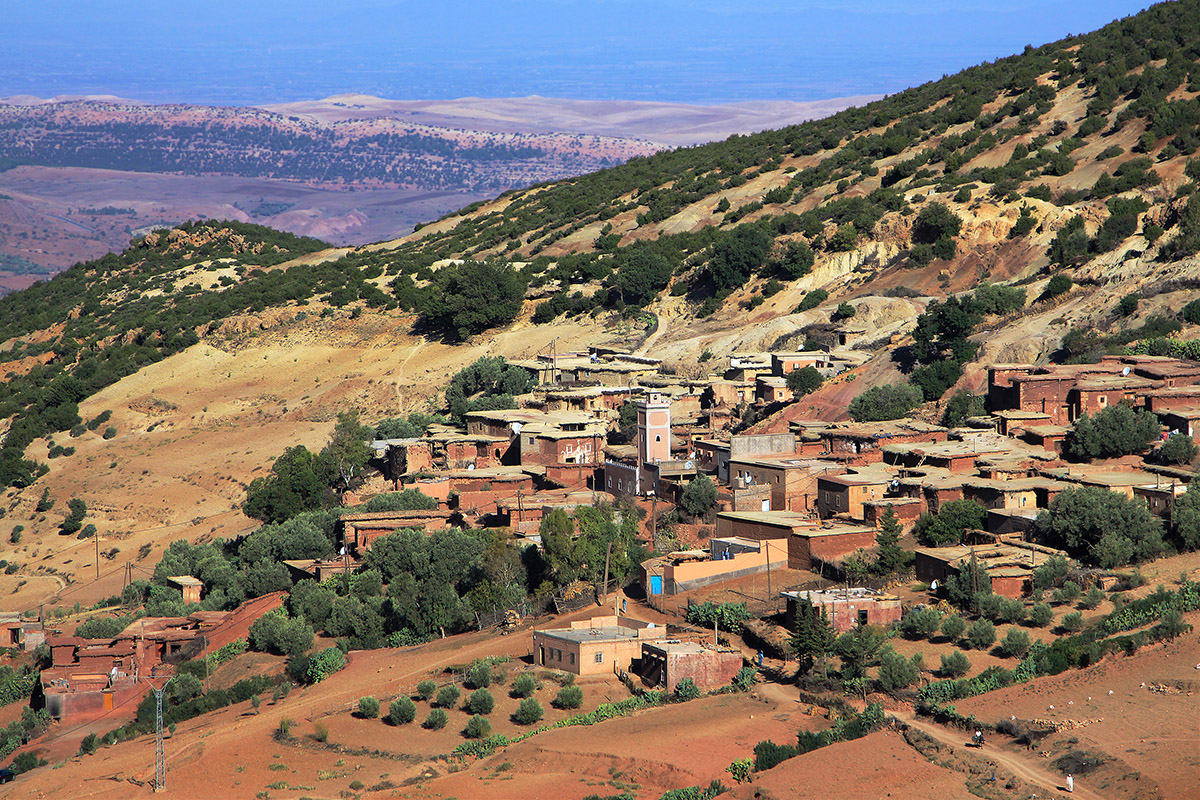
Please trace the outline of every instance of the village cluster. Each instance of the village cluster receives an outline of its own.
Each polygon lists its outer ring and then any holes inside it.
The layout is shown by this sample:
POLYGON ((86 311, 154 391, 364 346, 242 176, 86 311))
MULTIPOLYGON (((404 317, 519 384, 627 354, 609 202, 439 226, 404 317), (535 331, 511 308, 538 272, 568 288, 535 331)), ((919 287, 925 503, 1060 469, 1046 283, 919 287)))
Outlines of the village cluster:
MULTIPOLYGON (((986 524, 957 546, 915 549, 913 570, 933 594, 972 560, 985 567, 994 592, 1010 598, 1028 593, 1033 570, 1061 552, 1026 540, 1026 531, 1057 494, 1071 487, 1094 486, 1145 500, 1152 513, 1169 518, 1191 472, 1148 464, 1119 468, 1065 462, 1061 455, 1071 422, 1122 402, 1155 413, 1166 431, 1191 434, 1200 414, 1200 363, 1155 356, 1110 356, 1088 365, 995 365, 988 368, 988 413, 953 429, 911 419, 866 423, 790 419, 784 433, 731 433, 734 407, 779 405, 792 400, 785 376, 807 366, 830 378, 856 366, 853 350, 735 354, 722 374, 694 381, 665 373, 657 359, 597 348, 586 353, 548 353, 514 365, 529 371, 537 386, 512 409, 467 412, 465 430, 436 424, 423 437, 372 441, 373 456, 388 488, 415 488, 437 501, 437 509, 343 514, 343 546, 336 558, 285 562, 295 577, 323 579, 355 570, 376 539, 403 528, 434 532, 453 527, 493 527, 540 546, 539 524, 549 513, 624 498, 656 511, 679 505, 689 482, 705 474, 718 489, 705 547, 664 553, 658 545, 656 514, 648 514, 643 535, 658 555, 642 563, 637 578, 649 602, 773 570, 803 570, 834 579, 804 590, 777 583, 775 595, 794 621, 799 606, 825 612, 839 633, 860 624, 891 624, 902 617, 900 598, 877 589, 843 587, 845 558, 874 545, 880 521, 889 508, 907 531, 920 516, 955 500, 975 500, 987 509, 986 524), (607 443, 628 403, 636 410, 636 431, 630 444, 607 443)), ((57 717, 112 707, 132 694, 165 663, 211 651, 233 641, 255 619, 281 604, 278 594, 254 600, 233 612, 203 612, 183 618, 141 618, 111 641, 58 637, 19 617, 0 621, 6 641, 29 648, 47 641, 54 665, 41 673, 49 710, 57 717)), ((622 673, 635 667, 648 684, 672 689, 687 676, 703 691, 727 684, 743 665, 742 653, 633 619, 614 604, 592 619, 534 632, 530 649, 536 664, 581 675, 622 673)), ((193 575, 171 578, 188 601, 198 600, 202 585, 193 575)))

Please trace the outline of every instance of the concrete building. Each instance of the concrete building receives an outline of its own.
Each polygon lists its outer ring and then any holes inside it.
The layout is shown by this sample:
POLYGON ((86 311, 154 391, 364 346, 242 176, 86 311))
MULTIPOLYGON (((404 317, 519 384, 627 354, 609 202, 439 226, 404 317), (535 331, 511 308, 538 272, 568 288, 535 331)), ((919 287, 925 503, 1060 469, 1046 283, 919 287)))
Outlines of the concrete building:
POLYGON ((716 531, 718 538, 738 537, 755 540, 783 540, 787 542, 788 568, 798 570, 810 570, 818 560, 826 562, 844 557, 858 549, 873 546, 876 533, 874 527, 822 522, 790 512, 722 512, 717 515, 716 531))
POLYGON ((633 661, 641 657, 642 643, 659 641, 668 638, 666 628, 650 623, 619 616, 602 616, 588 620, 571 622, 568 628, 533 631, 533 651, 536 664, 573 673, 580 676, 610 674, 617 670, 631 671, 633 661))
POLYGON ((641 566, 642 583, 647 595, 672 595, 754 574, 762 573, 772 568, 781 569, 788 564, 788 542, 782 539, 762 540, 729 537, 710 539, 710 549, 683 551, 644 561, 641 566))

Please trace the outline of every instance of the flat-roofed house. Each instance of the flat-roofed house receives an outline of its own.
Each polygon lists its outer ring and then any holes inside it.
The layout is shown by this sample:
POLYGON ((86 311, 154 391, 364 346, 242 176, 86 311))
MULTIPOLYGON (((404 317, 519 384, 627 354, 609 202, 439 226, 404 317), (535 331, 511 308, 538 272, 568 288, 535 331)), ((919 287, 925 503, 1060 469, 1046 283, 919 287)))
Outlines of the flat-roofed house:
POLYGON ((1033 570, 1055 555, 1066 555, 1060 551, 1034 545, 1017 546, 1007 543, 976 546, 962 546, 931 548, 917 548, 915 552, 914 571, 918 580, 931 584, 936 580, 941 588, 947 579, 965 569, 974 556, 979 565, 986 569, 994 592, 1003 596, 1013 598, 1019 597, 1028 591, 1033 570))
POLYGON ((562 670, 582 676, 612 673, 616 670, 630 671, 633 660, 640 659, 643 642, 654 642, 669 638, 665 627, 621 616, 603 616, 570 623, 566 628, 533 631, 533 648, 536 665, 562 670))
POLYGON ((863 587, 854 588, 781 592, 781 596, 786 600, 786 624, 795 631, 801 612, 818 616, 824 613, 834 630, 840 633, 861 625, 875 625, 886 626, 899 621, 902 615, 902 604, 897 596, 863 587))
POLYGON ((864 504, 868 502, 883 500, 894 480, 891 473, 880 470, 861 470, 838 475, 818 475, 817 480, 816 512, 820 518, 827 519, 837 515, 859 520, 865 519, 864 504))
POLYGON ((683 680, 690 679, 701 692, 710 692, 730 684, 743 666, 743 657, 739 651, 729 648, 720 648, 694 642, 672 641, 643 642, 640 660, 640 674, 645 684, 673 693, 683 680))
POLYGON ((818 486, 818 477, 826 475, 830 470, 830 463, 787 454, 775 456, 737 457, 731 458, 729 464, 729 481, 735 491, 755 486, 768 486, 770 491, 768 510, 782 511, 813 512, 817 510, 818 486))

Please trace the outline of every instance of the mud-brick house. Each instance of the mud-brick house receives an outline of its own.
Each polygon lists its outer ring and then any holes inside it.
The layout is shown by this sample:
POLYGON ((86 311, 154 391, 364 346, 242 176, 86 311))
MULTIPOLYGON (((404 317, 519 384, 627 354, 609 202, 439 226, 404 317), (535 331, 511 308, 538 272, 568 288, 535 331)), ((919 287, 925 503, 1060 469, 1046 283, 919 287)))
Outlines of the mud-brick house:
POLYGON ((1029 591, 1033 570, 1054 555, 1066 556, 1062 551, 1031 545, 1020 545, 1011 543, 934 548, 919 548, 915 550, 914 569, 917 580, 931 584, 936 580, 940 591, 949 577, 968 567, 972 557, 987 570, 993 592, 1009 598, 1019 598, 1029 591))
POLYGON ((836 562, 859 549, 868 548, 874 545, 877 532, 873 526, 833 523, 825 521, 818 526, 798 530, 794 532, 789 541, 789 568, 797 570, 812 570, 821 563, 831 563, 836 562))
POLYGON ((642 643, 639 673, 645 685, 674 692, 682 680, 691 679, 698 689, 705 692, 713 691, 730 684, 743 666, 743 658, 739 651, 727 648, 718 648, 694 642, 672 641, 642 643))
POLYGON ((1031 425, 1051 424, 1051 415, 1038 411, 1025 411, 1017 409, 998 410, 993 413, 993 417, 997 420, 997 432, 1003 436, 1016 436, 1019 431, 1031 425))
POLYGON ((883 449, 883 462, 889 465, 912 468, 938 468, 953 472, 972 472, 980 459, 1010 453, 1013 449, 1013 442, 993 434, 986 437, 974 436, 965 439, 926 443, 900 443, 885 445, 883 449))
POLYGON ((821 474, 816 477, 816 513, 823 519, 839 516, 857 520, 865 519, 864 504, 882 500, 890 491, 895 478, 891 472, 883 469, 862 469, 840 474, 821 474))
POLYGON ((45 632, 42 621, 25 619, 19 612, 0 612, 0 647, 11 648, 19 648, 26 651, 34 649, 42 644, 45 640, 45 632))
POLYGON ((708 401, 711 406, 718 407, 732 408, 742 404, 754 403, 756 384, 754 380, 714 380, 709 388, 708 401))
POLYGON ((816 351, 776 352, 770 354, 772 374, 778 377, 785 378, 792 372, 796 370, 811 367, 820 371, 824 374, 832 369, 832 365, 829 352, 817 350, 816 351))
POLYGON ((533 648, 535 663, 539 666, 557 669, 583 676, 609 674, 617 670, 632 671, 633 662, 640 658, 642 643, 659 641, 668 638, 666 628, 647 622, 620 616, 603 616, 581 621, 570 622, 570 627, 533 631, 533 648))
POLYGON ((883 460, 883 446, 890 444, 925 442, 942 442, 947 440, 949 431, 945 428, 913 420, 899 420, 890 422, 856 423, 842 423, 828 426, 819 432, 829 456, 855 464, 877 463, 883 460))
POLYGON ((450 528, 462 523, 461 515, 454 511, 438 510, 408 510, 402 511, 364 512, 344 515, 338 520, 343 532, 343 542, 350 552, 361 558, 370 548, 376 539, 402 529, 416 529, 429 533, 450 528))
POLYGON ((200 603, 203 587, 203 582, 192 576, 173 576, 167 578, 167 583, 181 592, 183 599, 186 604, 200 603))
POLYGON ((860 625, 878 625, 885 626, 899 621, 902 615, 902 606, 899 597, 864 587, 853 588, 803 591, 786 591, 780 593, 786 602, 786 625, 795 631, 801 612, 818 616, 824 613, 834 630, 841 633, 860 625))
POLYGON ((747 382, 752 383, 759 375, 772 374, 772 363, 769 354, 761 353, 733 353, 730 358, 730 366, 723 372, 723 377, 726 381, 737 382, 747 382))
MULTIPOLYGON (((1195 437, 1200 436, 1200 404, 1181 404, 1165 408, 1155 403, 1154 412, 1159 418, 1160 422, 1172 433, 1184 434, 1195 437)), ((1193 389, 1200 395, 1200 387, 1188 387, 1193 389)), ((1149 398, 1152 403, 1157 398, 1149 398)))
POLYGON ((1136 487, 1160 487, 1164 482, 1163 478, 1157 474, 1134 469, 1125 470, 1115 469, 1098 469, 1088 465, 1081 466, 1057 467, 1043 469, 1042 474, 1061 483, 1101 488, 1121 494, 1128 498, 1133 499, 1136 487))
POLYGON ((1071 485, 1056 480, 1040 477, 1001 480, 982 478, 971 478, 963 484, 963 499, 973 500, 989 509, 1029 509, 1046 508, 1056 496, 1071 485))
MULTIPOLYGON (((729 465, 729 482, 735 492, 755 486, 769 486, 769 506, 757 510, 791 511, 808 513, 817 511, 818 499, 818 477, 827 475, 830 471, 831 463, 789 455, 765 456, 748 456, 731 458, 729 465)), ((837 472, 839 468, 834 466, 832 471, 837 472)))
POLYGON ((540 401, 543 409, 547 412, 573 412, 586 413, 600 420, 614 420, 618 417, 620 407, 633 396, 636 390, 631 386, 587 386, 546 390, 540 401))
POLYGON ((281 606, 286 593, 276 592, 246 602, 233 611, 199 611, 185 617, 146 617, 136 620, 112 639, 86 639, 78 637, 47 637, 53 665, 40 673, 48 713, 59 719, 117 708, 129 702, 135 703, 149 690, 143 679, 172 675, 176 663, 217 649, 245 636, 249 626, 264 614, 281 606))
POLYGON ((500 502, 520 492, 527 495, 534 491, 534 478, 520 467, 500 467, 454 472, 449 475, 453 507, 464 516, 480 516, 498 513, 500 502))
POLYGON ((542 421, 525 425, 520 432, 520 462, 522 466, 584 465, 599 465, 602 461, 606 435, 606 426, 603 422, 576 414, 550 414, 542 421))
POLYGON ((433 465, 433 441, 424 438, 377 439, 371 443, 373 457, 386 463, 386 474, 391 480, 398 481, 402 475, 429 470, 433 465))
POLYGON ((918 498, 897 497, 865 502, 863 506, 863 518, 866 525, 878 528, 888 509, 892 510, 903 530, 907 531, 913 528, 917 520, 925 510, 925 504, 918 498))

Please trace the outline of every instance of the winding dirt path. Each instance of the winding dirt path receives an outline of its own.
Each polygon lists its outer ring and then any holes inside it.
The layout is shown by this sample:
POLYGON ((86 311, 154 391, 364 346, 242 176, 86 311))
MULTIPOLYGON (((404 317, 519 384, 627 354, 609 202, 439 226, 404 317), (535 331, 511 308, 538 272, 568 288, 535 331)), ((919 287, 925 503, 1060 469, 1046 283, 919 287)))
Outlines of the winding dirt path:
MULTIPOLYGON (((1030 758, 995 746, 988 746, 983 751, 977 751, 1006 769, 1021 779, 1051 791, 1058 795, 1066 795, 1063 778, 1030 758)), ((921 719, 911 712, 892 711, 893 715, 915 728, 925 733, 957 751, 967 751, 964 739, 968 735, 961 731, 950 730, 940 725, 921 719)), ((1106 800, 1103 796, 1085 787, 1077 782, 1072 796, 1089 800, 1106 800)))

